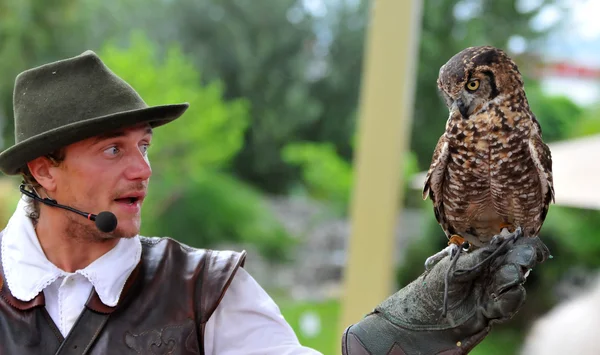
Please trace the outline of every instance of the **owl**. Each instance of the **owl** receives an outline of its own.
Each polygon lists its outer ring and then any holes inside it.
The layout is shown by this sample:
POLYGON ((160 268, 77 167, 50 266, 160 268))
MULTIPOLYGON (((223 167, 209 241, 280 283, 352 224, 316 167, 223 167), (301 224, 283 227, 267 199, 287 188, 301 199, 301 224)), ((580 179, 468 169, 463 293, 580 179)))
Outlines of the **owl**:
POLYGON ((480 247, 501 236, 514 235, 527 237, 537 236, 546 217, 550 203, 554 201, 551 152, 542 139, 542 131, 539 123, 530 109, 524 89, 524 82, 516 64, 502 50, 489 46, 467 48, 453 56, 440 70, 437 83, 439 91, 450 111, 445 130, 434 149, 432 161, 424 182, 423 199, 431 198, 435 216, 449 240, 449 247, 428 259, 425 266, 433 264, 466 241, 474 248, 480 247))

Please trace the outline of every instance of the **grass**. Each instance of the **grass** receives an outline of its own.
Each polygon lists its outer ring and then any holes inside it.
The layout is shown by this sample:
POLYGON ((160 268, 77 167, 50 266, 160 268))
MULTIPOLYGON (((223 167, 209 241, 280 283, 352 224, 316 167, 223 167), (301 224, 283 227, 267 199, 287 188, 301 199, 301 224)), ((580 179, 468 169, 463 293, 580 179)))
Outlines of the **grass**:
POLYGON ((473 355, 504 355, 517 354, 520 349, 521 341, 521 337, 515 331, 507 329, 498 330, 494 331, 494 328, 491 333, 477 346, 468 354, 473 355))
POLYGON ((278 304, 283 315, 290 324, 298 337, 301 344, 319 351, 325 355, 339 355, 341 352, 341 334, 338 334, 339 303, 336 299, 317 303, 311 302, 293 302, 278 300, 278 304))

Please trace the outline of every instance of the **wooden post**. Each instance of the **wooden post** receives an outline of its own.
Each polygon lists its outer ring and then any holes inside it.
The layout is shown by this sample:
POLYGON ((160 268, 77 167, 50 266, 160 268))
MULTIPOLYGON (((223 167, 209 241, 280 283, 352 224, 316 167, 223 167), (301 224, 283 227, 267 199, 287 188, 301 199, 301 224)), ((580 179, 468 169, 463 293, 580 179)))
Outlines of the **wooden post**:
POLYGON ((354 181, 351 210, 352 230, 347 250, 347 261, 344 278, 344 287, 340 323, 340 335, 347 326, 357 322, 393 292, 395 239, 394 230, 401 207, 398 202, 403 198, 401 171, 409 138, 417 67, 416 63, 420 30, 422 0, 373 0, 367 37, 358 129, 358 143, 354 164, 354 181))

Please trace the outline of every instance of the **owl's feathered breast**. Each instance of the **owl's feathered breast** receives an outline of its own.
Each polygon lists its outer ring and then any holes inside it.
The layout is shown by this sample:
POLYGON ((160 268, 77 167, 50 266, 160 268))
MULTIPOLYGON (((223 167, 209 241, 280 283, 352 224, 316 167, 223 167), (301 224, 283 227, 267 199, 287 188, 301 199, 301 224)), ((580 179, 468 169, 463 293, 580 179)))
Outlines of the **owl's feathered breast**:
POLYGON ((515 100, 493 102, 485 109, 465 120, 459 113, 450 117, 445 134, 440 140, 446 142, 447 158, 446 165, 437 181, 438 186, 434 188, 431 195, 438 220, 447 234, 460 234, 476 245, 486 241, 500 232, 500 225, 521 225, 526 235, 536 235, 541 226, 544 207, 544 198, 539 175, 529 147, 532 134, 536 124, 535 119, 528 109, 518 110, 520 104, 515 100))

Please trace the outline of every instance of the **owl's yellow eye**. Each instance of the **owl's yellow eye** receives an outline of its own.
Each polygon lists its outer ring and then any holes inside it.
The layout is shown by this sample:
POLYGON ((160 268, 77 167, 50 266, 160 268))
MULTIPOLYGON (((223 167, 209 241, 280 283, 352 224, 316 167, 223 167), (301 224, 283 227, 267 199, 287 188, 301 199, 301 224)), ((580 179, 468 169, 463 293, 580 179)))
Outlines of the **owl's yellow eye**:
POLYGON ((466 85, 466 88, 470 91, 474 91, 478 89, 480 84, 479 80, 471 80, 473 81, 469 81, 466 85))

